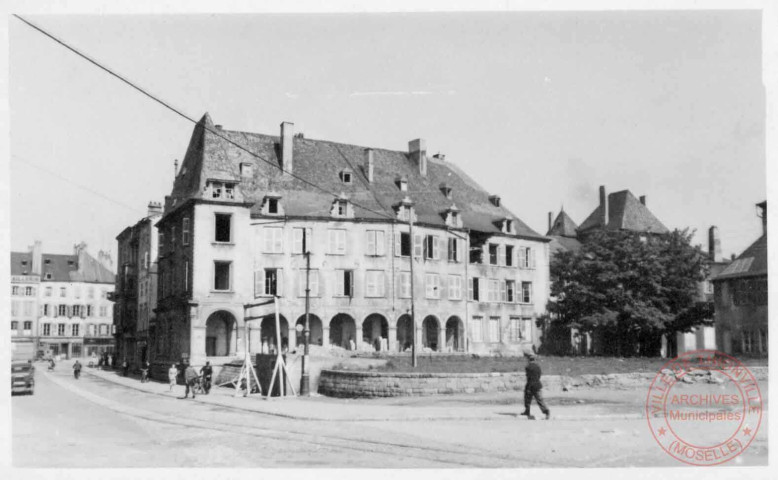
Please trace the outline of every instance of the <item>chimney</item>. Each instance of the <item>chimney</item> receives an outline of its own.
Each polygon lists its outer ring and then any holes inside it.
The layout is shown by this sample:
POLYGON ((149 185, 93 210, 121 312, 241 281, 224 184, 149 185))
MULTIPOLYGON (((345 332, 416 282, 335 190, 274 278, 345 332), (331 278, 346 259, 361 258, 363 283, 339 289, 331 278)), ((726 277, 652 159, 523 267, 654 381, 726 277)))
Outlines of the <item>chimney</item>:
POLYGON ((548 231, 550 232, 552 228, 553 222, 553 212, 549 211, 548 214, 548 231))
POLYGON ((599 186, 600 208, 600 213, 601 215, 600 222, 603 227, 607 226, 608 222, 608 211, 607 198, 605 186, 599 186))
POLYGON ((494 206, 499 207, 501 203, 501 199, 499 195, 490 195, 488 198, 489 200, 494 206))
POLYGON ((36 240, 31 248, 32 259, 31 272, 34 275, 42 275, 42 245, 40 240, 36 240))
POLYGON ((645 206, 646 204, 646 196, 644 195, 639 197, 640 203, 645 206))
POLYGON ((767 203, 768 202, 764 201, 757 204, 758 210, 757 215, 762 219, 763 235, 767 235, 767 203))
POLYGON ((174 179, 177 177, 178 173, 178 159, 175 159, 174 162, 174 179))
POLYGON ((446 156, 445 154, 437 153, 432 157, 440 161, 445 161, 446 156))
POLYGON ((417 139, 409 142, 409 153, 411 161, 418 166, 419 170, 421 176, 426 177, 427 169, 426 144, 424 139, 417 139))
POLYGON ((219 131, 222 131, 223 130, 223 126, 218 124, 216 126, 215 124, 215 129, 219 131))
POLYGON ((110 251, 99 250, 98 255, 98 261, 107 269, 113 273, 113 262, 110 251))
POLYGON ((722 262, 722 255, 721 244, 718 229, 719 228, 715 226, 711 226, 709 229, 708 238, 708 249, 709 257, 710 261, 717 262, 722 262))
POLYGON ((148 211, 147 216, 152 217, 150 216, 161 215, 162 213, 162 207, 161 203, 151 201, 153 202, 149 202, 148 207, 148 211))
POLYGON ((281 130, 280 134, 281 150, 281 165, 284 171, 289 173, 293 173, 293 150, 294 128, 294 124, 290 122, 282 122, 280 126, 281 130))
POLYGON ((374 150, 369 148, 365 150, 365 171, 367 178, 368 182, 371 183, 374 181, 374 150))

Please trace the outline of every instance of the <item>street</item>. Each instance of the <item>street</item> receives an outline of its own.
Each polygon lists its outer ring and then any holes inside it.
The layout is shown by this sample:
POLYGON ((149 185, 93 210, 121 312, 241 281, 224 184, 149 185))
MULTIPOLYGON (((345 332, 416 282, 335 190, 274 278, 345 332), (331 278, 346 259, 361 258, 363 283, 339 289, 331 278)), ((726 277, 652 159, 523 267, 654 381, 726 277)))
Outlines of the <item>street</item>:
MULTIPOLYGON (((683 466, 660 449, 649 432, 644 418, 608 418, 601 415, 587 419, 586 412, 595 412, 595 403, 575 408, 561 405, 559 399, 548 399, 554 412, 579 412, 581 417, 532 422, 509 412, 519 412, 517 392, 486 400, 491 405, 477 405, 478 395, 463 399, 435 397, 384 404, 386 411, 411 408, 422 410, 425 405, 469 401, 477 408, 498 412, 489 419, 390 421, 310 421, 251 412, 183 399, 183 386, 169 396, 152 395, 85 372, 80 380, 74 380, 68 366, 62 362, 54 373, 38 368, 35 396, 13 396, 13 465, 19 467, 285 467, 289 468, 330 467, 360 468, 555 467, 683 466)), ((765 465, 767 461, 767 411, 755 441, 745 453, 729 464, 733 465, 765 465)), ((614 398, 630 399, 608 408, 640 410, 634 396, 614 393, 614 398)), ((322 398, 316 399, 322 406, 340 402, 348 409, 349 401, 322 398)), ((244 402, 265 402, 251 397, 244 402)))

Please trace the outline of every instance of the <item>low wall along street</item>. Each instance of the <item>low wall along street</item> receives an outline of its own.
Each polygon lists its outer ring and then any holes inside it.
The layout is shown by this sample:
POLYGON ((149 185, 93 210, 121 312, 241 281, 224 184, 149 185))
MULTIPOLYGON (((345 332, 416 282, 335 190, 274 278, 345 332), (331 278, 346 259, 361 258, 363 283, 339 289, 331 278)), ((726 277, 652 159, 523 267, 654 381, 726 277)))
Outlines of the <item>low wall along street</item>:
MULTIPOLYGON (((496 392, 524 389, 525 377, 524 372, 498 373, 400 373, 322 369, 318 381, 318 393, 329 396, 353 398, 364 397, 422 396, 427 395, 496 392)), ((549 391, 566 391, 579 388, 647 388, 656 374, 649 372, 634 373, 569 376, 554 375, 542 376, 543 388, 549 391)), ((704 372, 691 372, 684 381, 691 382, 719 383, 716 377, 704 372)), ((767 367, 755 367, 751 369, 758 381, 767 381, 767 367)))

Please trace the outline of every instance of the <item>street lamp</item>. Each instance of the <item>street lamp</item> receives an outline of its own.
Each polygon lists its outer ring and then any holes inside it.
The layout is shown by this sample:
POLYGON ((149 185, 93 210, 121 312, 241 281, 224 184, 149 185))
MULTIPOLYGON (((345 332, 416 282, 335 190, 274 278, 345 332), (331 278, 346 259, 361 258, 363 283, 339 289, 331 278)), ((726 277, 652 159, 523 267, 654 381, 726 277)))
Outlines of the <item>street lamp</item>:
POLYGON ((301 371, 301 375, 300 396, 310 396, 310 380, 308 360, 309 352, 310 326, 309 318, 310 282, 310 251, 306 248, 304 253, 306 260, 306 278, 305 301, 305 320, 303 333, 304 341, 304 353, 302 358, 301 371))

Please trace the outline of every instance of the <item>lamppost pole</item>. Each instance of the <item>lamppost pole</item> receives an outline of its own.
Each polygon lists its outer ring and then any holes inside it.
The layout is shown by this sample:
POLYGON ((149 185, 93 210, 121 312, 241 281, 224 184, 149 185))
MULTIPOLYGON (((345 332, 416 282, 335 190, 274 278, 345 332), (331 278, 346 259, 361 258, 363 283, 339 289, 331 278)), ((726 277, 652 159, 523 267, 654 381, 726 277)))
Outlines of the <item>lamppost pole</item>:
POLYGON ((306 262, 306 278, 305 301, 304 345, 304 353, 302 359, 302 367, 300 392, 301 396, 310 396, 310 381, 308 359, 309 353, 310 331, 309 313, 310 287, 310 252, 307 248, 305 252, 306 262))
POLYGON ((410 260, 410 277, 411 299, 411 323, 412 331, 411 335, 412 341, 412 346, 411 350, 412 356, 412 367, 417 368, 417 350, 416 345, 417 341, 416 336, 415 306, 414 297, 414 258, 415 240, 413 234, 413 222, 412 211, 408 208, 409 222, 409 233, 411 245, 410 260))

